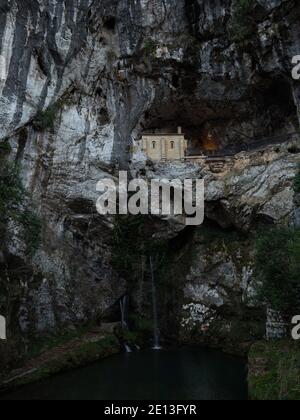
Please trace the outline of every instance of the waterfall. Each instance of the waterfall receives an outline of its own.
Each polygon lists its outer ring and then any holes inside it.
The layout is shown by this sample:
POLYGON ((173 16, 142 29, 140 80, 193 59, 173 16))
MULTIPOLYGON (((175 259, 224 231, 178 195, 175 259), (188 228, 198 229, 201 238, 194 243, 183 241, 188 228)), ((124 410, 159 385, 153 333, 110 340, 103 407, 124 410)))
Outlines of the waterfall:
POLYGON ((156 288, 154 272, 153 263, 152 257, 150 257, 151 281, 152 279, 152 292, 153 308, 153 312, 154 332, 154 345, 153 349, 156 350, 161 350, 160 341, 160 334, 158 326, 158 320, 157 301, 156 288))
POLYGON ((120 303, 121 317, 121 323, 123 331, 128 328, 127 322, 126 320, 127 302, 127 295, 124 296, 124 297, 120 299, 120 303))
POLYGON ((124 346, 126 353, 132 353, 132 351, 128 344, 125 343, 124 346))
MULTIPOLYGON (((127 312, 128 298, 126 294, 124 297, 120 299, 121 320, 121 323, 123 332, 127 331, 128 330, 127 317, 127 312)), ((124 343, 124 348, 127 354, 128 353, 132 353, 132 351, 129 345, 125 342, 124 343)))

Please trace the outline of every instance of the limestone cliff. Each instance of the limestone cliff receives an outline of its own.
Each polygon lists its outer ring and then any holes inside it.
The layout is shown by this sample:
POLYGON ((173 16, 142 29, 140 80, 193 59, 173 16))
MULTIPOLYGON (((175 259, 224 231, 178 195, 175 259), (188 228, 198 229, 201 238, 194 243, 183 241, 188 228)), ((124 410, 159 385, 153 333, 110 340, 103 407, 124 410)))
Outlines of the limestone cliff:
MULTIPOLYGON (((1 286, 0 312, 8 317, 10 338, 15 337, 23 351, 30 337, 72 329, 81 324, 100 319, 126 293, 127 283, 111 266, 111 222, 97 215, 95 207, 97 180, 122 168, 150 176, 158 174, 205 177, 207 185, 207 218, 222 227, 248 231, 259 221, 299 223, 299 207, 295 204, 292 184, 300 154, 283 146, 263 152, 238 155, 228 170, 218 175, 205 166, 188 164, 149 168, 134 155, 134 147, 143 129, 174 128, 180 123, 197 150, 199 139, 208 129, 213 132, 219 147, 241 147, 264 137, 285 135, 298 129, 300 100, 299 84, 291 79, 291 57, 299 53, 300 28, 299 23, 300 7, 295 0, 253 1, 251 15, 240 9, 238 0, 137 0, 104 0, 97 2, 90 0, 1 0, 0 5, 1 78, 0 83, 0 140, 11 148, 7 158, 20 164, 22 181, 30 197, 30 202, 42 221, 41 242, 33 257, 27 255, 16 224, 10 222, 0 246, 1 286)), ((170 315, 180 306, 184 313, 178 323, 188 320, 193 310, 187 305, 200 305, 200 321, 204 311, 214 311, 226 303, 227 312, 242 299, 251 273, 251 261, 239 262, 239 250, 219 252, 208 262, 212 252, 199 243, 199 251, 191 266, 186 268, 175 305, 170 299, 170 311, 164 315, 165 325, 170 325, 170 315)), ((176 238, 178 231, 166 224, 176 238)), ((240 243, 244 253, 248 244, 240 243)))

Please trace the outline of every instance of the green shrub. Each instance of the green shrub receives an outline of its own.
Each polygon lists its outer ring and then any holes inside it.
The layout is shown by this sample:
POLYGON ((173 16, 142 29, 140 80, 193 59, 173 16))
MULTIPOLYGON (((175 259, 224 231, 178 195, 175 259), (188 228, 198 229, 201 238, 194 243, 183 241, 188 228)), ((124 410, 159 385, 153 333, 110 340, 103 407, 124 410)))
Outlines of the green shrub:
POLYGON ((21 226, 23 235, 23 239, 27 247, 27 254, 32 255, 36 250, 40 242, 40 238, 41 224, 39 218, 32 212, 27 209, 27 197, 21 181, 18 166, 14 163, 0 158, 0 230, 2 236, 8 221, 13 220, 21 226))
POLYGON ((24 194, 24 190, 21 183, 19 175, 19 168, 15 164, 5 160, 1 159, 0 164, 0 223, 4 224, 12 217, 16 214, 18 207, 22 202, 24 194))
POLYGON ((155 56, 158 44, 153 40, 150 38, 148 39, 146 39, 144 45, 144 55, 147 57, 153 57, 155 56))
POLYGON ((300 193, 300 165, 299 165, 297 173, 294 180, 294 190, 296 193, 300 193))
POLYGON ((165 254, 167 246, 166 242, 161 240, 156 240, 152 238, 151 229, 151 223, 148 229, 147 217, 142 215, 136 216, 118 216, 115 218, 113 239, 113 258, 112 263, 114 267, 123 277, 129 281, 132 281, 135 272, 137 272, 143 260, 148 260, 150 256, 154 256, 158 254, 162 256, 165 254))
POLYGON ((153 332, 154 325, 153 320, 149 320, 149 319, 137 316, 133 316, 132 319, 137 330, 137 331, 142 332, 153 332))
POLYGON ((279 311, 288 316, 296 314, 300 312, 300 233, 299 229, 283 229, 274 229, 260 234, 256 244, 255 261, 256 259, 256 273, 262 284, 259 293, 259 301, 271 304, 272 308, 279 311))
POLYGON ((4 140, 0 142, 0 159, 3 158, 11 152, 11 147, 8 140, 4 140))
POLYGON ((233 5, 234 9, 232 18, 230 24, 230 35, 233 41, 242 42, 252 37, 257 27, 256 23, 253 16, 253 12, 256 4, 256 0, 235 0, 233 5))
POLYGON ((21 213, 18 219, 23 229, 23 234, 26 245, 26 251, 29 256, 33 256, 37 250, 39 245, 41 241, 41 221, 39 217, 34 213, 26 209, 23 213, 21 213))
POLYGON ((61 108, 61 104, 57 103, 50 106, 44 111, 39 111, 33 123, 36 130, 39 131, 45 131, 47 130, 54 131, 54 124, 58 113, 61 108))
POLYGON ((300 400, 300 347, 298 343, 293 341, 284 340, 282 341, 260 342, 255 344, 251 349, 249 355, 249 389, 251 400, 300 400))

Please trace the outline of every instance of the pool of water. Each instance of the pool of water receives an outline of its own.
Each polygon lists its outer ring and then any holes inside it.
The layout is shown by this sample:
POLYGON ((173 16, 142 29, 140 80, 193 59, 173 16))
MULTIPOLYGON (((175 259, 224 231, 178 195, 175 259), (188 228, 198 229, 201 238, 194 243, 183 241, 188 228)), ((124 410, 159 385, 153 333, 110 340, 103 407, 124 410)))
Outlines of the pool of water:
POLYGON ((142 351, 137 353, 117 355, 87 367, 56 376, 42 382, 24 387, 1 398, 7 400, 246 400, 248 395, 246 365, 244 361, 224 354, 222 352, 205 349, 184 348, 180 349, 156 351, 142 351))

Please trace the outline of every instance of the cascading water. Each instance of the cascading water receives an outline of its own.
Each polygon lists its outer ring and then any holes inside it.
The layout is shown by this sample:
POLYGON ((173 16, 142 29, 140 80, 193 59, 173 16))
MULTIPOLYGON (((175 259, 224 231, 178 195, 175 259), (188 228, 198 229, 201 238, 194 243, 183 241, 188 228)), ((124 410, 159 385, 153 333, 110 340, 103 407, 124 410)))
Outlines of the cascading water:
MULTIPOLYGON (((128 329, 128 325, 126 319, 127 308, 128 298, 126 294, 124 297, 120 299, 121 320, 121 323, 123 332, 127 331, 128 329)), ((124 346, 126 353, 132 353, 132 351, 130 347, 127 343, 124 342, 124 346)))
POLYGON ((125 343, 124 346, 126 353, 132 353, 132 351, 128 344, 125 343))
POLYGON ((128 328, 127 322, 126 319, 127 300, 127 295, 124 296, 124 297, 120 299, 120 303, 121 317, 121 321, 122 329, 124 330, 128 328))
POLYGON ((153 311, 154 332, 154 345, 153 349, 156 350, 161 350, 160 341, 160 332, 158 326, 158 318, 157 303, 156 288, 154 272, 153 261, 152 257, 150 257, 150 268, 151 272, 152 288, 153 311))

